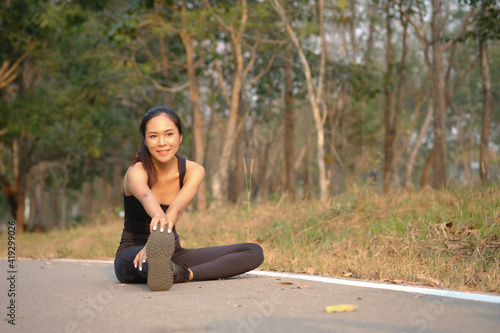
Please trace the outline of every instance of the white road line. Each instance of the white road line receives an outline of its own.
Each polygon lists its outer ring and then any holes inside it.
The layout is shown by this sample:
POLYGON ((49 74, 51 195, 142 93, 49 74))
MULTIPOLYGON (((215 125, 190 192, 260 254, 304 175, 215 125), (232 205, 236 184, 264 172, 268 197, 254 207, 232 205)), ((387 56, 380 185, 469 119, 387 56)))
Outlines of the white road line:
MULTIPOLYGON (((327 283, 341 285, 367 288, 398 291, 420 294, 446 297, 467 300, 500 304, 500 296, 491 295, 456 291, 404 285, 397 285, 386 283, 369 282, 363 281, 311 275, 287 273, 266 271, 253 270, 247 273, 249 274, 285 278, 289 278, 327 283)), ((74 259, 47 259, 47 261, 51 261, 97 263, 112 264, 113 260, 96 260, 74 259)))
POLYGON ((454 298, 466 300, 477 301, 500 304, 500 296, 489 295, 485 294, 469 293, 449 290, 437 289, 422 287, 402 285, 397 285, 385 283, 369 282, 357 280, 352 280, 328 277, 308 275, 287 273, 264 271, 258 271, 254 270, 247 273, 256 275, 269 276, 283 278, 290 278, 297 279, 342 285, 378 289, 398 291, 421 294, 454 298))

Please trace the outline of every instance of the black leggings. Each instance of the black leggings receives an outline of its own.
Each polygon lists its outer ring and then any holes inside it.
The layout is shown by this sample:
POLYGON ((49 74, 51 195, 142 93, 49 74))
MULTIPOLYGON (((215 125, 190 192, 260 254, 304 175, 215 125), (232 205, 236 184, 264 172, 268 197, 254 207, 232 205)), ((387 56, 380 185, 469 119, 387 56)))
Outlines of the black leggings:
MULTIPOLYGON (((229 277, 244 273, 256 268, 262 263, 264 259, 263 250, 258 244, 248 243, 192 249, 188 249, 182 248, 177 237, 175 251, 171 259, 176 264, 182 266, 186 265, 193 272, 194 280, 210 280, 229 277)), ((123 283, 146 283, 148 269, 147 262, 142 265, 142 272, 135 268, 133 262, 139 251, 143 249, 144 245, 134 245, 126 248, 117 253, 114 263, 115 273, 119 281, 123 283)))

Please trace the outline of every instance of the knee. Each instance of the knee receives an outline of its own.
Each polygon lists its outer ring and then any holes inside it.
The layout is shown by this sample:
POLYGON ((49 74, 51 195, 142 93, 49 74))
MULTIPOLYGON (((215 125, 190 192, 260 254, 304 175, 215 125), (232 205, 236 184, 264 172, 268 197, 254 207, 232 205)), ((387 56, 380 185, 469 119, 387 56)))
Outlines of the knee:
POLYGON ((262 247, 260 245, 253 243, 248 243, 248 245, 253 256, 255 260, 256 267, 260 266, 263 263, 264 259, 264 255, 262 247))

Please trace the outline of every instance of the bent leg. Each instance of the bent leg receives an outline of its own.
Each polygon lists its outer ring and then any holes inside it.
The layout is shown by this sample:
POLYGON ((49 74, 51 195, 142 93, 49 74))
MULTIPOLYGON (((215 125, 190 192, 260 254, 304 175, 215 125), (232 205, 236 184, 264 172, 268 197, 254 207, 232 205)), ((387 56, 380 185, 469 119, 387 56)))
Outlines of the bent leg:
POLYGON ((175 252, 172 258, 173 262, 181 266, 186 265, 193 272, 194 280, 207 280, 230 277, 244 273, 256 268, 264 261, 263 249, 258 244, 250 243, 241 243, 232 245, 211 247, 195 249, 181 249, 175 252))
POLYGON ((138 268, 135 268, 133 262, 137 254, 142 250, 144 246, 131 246, 121 251, 119 255, 115 259, 114 264, 115 274, 118 280, 123 283, 147 283, 147 273, 148 271, 146 262, 142 265, 143 269, 141 272, 138 268))

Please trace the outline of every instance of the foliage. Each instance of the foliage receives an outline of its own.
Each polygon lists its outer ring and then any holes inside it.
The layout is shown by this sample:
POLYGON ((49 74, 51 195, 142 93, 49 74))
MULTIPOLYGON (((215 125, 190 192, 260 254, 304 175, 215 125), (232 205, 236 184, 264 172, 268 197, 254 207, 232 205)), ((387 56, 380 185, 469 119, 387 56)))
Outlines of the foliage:
MULTIPOLYGON (((15 184, 16 156, 28 167, 27 176, 31 182, 38 167, 45 164, 64 166, 64 175, 54 168, 59 180, 45 183, 42 192, 54 193, 57 184, 64 184, 69 206, 79 207, 80 192, 85 182, 94 181, 94 200, 97 204, 102 194, 100 181, 111 170, 124 170, 139 146, 138 122, 146 110, 160 104, 171 103, 181 115, 187 127, 182 154, 189 158, 193 149, 193 116, 189 91, 185 48, 180 33, 184 28, 193 40, 197 83, 199 87, 208 180, 215 172, 229 108, 226 92, 231 88, 236 69, 231 34, 238 29, 242 12, 241 1, 165 0, 50 1, 38 0, 9 0, 0 3, 0 64, 6 61, 13 62, 35 42, 35 47, 17 71, 18 78, 0 92, 0 185, 15 184), (20 158, 15 150, 16 144, 27 156, 20 158), (121 159, 122 168, 114 168, 115 158, 121 159)), ((322 113, 330 104, 339 127, 329 133, 327 145, 332 148, 327 161, 335 164, 331 177, 337 191, 365 182, 368 173, 379 167, 383 140, 383 121, 385 48, 383 4, 379 3, 378 14, 371 18, 369 9, 373 1, 361 0, 356 2, 340 1, 326 3, 324 13, 328 50, 325 78, 332 84, 331 91, 322 99, 322 113), (373 43, 369 63, 366 59, 370 21, 374 23, 373 43), (339 105, 339 93, 347 93, 344 110, 339 105)), ((268 184, 272 196, 279 198, 282 190, 283 160, 281 156, 283 113, 283 67, 286 61, 293 63, 296 132, 295 147, 297 186, 300 191, 304 178, 309 177, 314 186, 317 180, 314 154, 302 153, 316 133, 310 131, 312 121, 303 71, 296 53, 289 59, 284 47, 289 41, 283 24, 269 1, 248 0, 248 21, 241 46, 245 64, 251 64, 241 96, 241 118, 249 107, 248 118, 243 119, 241 149, 248 160, 254 158, 257 162, 256 169, 265 171, 266 165, 274 165, 268 184), (279 149, 265 161, 257 160, 270 138, 279 149)), ((469 6, 487 6, 486 15, 476 15, 460 41, 446 51, 448 69, 448 161, 453 169, 450 183, 464 183, 464 171, 474 165, 479 145, 481 98, 480 71, 476 63, 479 39, 489 39, 491 77, 499 76, 499 1, 460 0, 451 2, 446 17, 446 38, 452 38, 466 15, 469 6)), ((408 38, 409 52, 404 72, 407 78, 402 100, 401 125, 396 143, 400 150, 398 171, 402 171, 430 101, 428 94, 429 76, 418 37, 412 29, 408 38)), ((286 11, 314 72, 319 65, 318 11, 315 1, 298 0, 286 3, 286 11)), ((491 174, 494 182, 500 178, 498 156, 500 112, 493 112, 491 143, 491 174)), ((427 24, 431 6, 429 1, 405 3, 404 10, 418 23, 421 10, 423 24, 427 24)), ((417 184, 432 147, 432 136, 426 135, 412 178, 417 184)), ((398 21, 398 7, 392 7, 395 61, 401 52, 402 25, 398 21)), ((3 186, 0 198, 0 217, 8 217, 7 188, 3 186)), ((499 105, 498 80, 493 79, 493 105, 499 105)), ((256 174, 253 183, 259 189, 264 175, 256 174)), ((28 197, 35 203, 33 188, 28 188, 28 197)))

